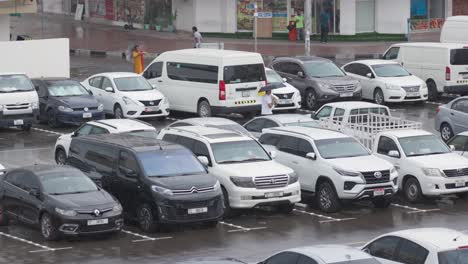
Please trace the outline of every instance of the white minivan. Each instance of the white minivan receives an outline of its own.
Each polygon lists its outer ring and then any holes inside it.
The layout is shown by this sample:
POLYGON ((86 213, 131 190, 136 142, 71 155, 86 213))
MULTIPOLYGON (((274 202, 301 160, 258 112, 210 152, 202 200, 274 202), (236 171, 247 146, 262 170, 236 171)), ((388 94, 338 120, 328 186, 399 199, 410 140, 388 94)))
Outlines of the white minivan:
POLYGON ((440 43, 459 43, 468 44, 468 16, 453 16, 446 19, 442 28, 440 38, 440 43))
POLYGON ((171 110, 195 113, 202 117, 207 117, 221 113, 239 113, 251 115, 261 110, 261 102, 257 91, 266 84, 265 70, 263 59, 260 54, 248 52, 224 50, 204 49, 186 49, 164 52, 151 62, 142 75, 167 96, 171 104, 171 110))
POLYGON ((391 46, 384 54, 383 58, 387 60, 393 60, 399 62, 407 70, 412 74, 417 76, 426 82, 428 88, 429 100, 434 100, 442 93, 468 94, 468 46, 462 44, 450 43, 399 43, 391 46))

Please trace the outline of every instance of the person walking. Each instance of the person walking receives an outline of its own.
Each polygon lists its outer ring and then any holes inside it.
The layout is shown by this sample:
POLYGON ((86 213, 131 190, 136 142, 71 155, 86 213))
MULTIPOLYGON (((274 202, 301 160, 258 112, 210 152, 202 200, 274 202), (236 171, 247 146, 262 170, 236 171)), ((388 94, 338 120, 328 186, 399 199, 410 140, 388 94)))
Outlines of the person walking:
POLYGON ((142 73, 144 68, 144 53, 139 45, 135 45, 133 49, 132 50, 131 56, 133 60, 133 71, 138 74, 142 73))
POLYGON ((323 10, 322 11, 320 15, 321 34, 321 42, 323 43, 327 43, 328 41, 329 25, 330 17, 327 11, 323 10))
POLYGON ((298 12, 294 19, 295 24, 297 32, 297 40, 302 40, 303 38, 304 19, 304 17, 301 11, 298 11, 298 12))
POLYGON ((271 115, 273 114, 272 110, 275 105, 276 105, 278 100, 277 97, 272 94, 272 90, 271 89, 267 89, 269 90, 266 90, 264 95, 262 96, 261 115, 271 115))
POLYGON ((193 26, 192 29, 194 41, 194 48, 201 48, 201 44, 202 38, 201 34, 198 30, 197 27, 193 26))

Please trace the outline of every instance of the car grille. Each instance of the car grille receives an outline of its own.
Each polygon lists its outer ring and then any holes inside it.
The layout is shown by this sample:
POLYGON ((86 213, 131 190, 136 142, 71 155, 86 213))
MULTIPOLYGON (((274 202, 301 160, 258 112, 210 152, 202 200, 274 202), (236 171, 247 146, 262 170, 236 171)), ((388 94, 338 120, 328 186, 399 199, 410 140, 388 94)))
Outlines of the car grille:
MULTIPOLYGON (((82 108, 73 108, 74 111, 84 111, 84 107, 80 107, 82 108)), ((99 109, 97 108, 99 107, 87 107, 88 111, 95 110, 99 109)))
POLYGON ((32 113, 30 114, 23 114, 7 115, 3 115, 4 118, 13 119, 25 119, 32 118, 35 116, 32 113))
POLYGON ((466 184, 463 186, 461 186, 457 187, 456 184, 452 183, 450 184, 445 184, 445 188, 448 189, 455 189, 468 187, 468 183, 464 183, 466 184))
POLYGON ((206 219, 210 219, 218 217, 222 214, 223 210, 223 200, 219 197, 217 197, 212 199, 203 201, 192 202, 186 201, 179 201, 173 200, 169 202, 167 206, 160 206, 166 219, 177 221, 197 221, 206 219), (206 206, 208 210, 206 213, 192 214, 188 214, 188 209, 198 208, 202 208, 206 206))
POLYGON ((172 193, 176 195, 190 194, 203 193, 214 191, 214 186, 210 186, 212 187, 208 187, 202 188, 192 187, 191 189, 181 190, 172 190, 172 193))
POLYGON ((255 185, 257 189, 278 188, 284 187, 288 185, 289 180, 289 176, 287 175, 277 175, 273 176, 265 176, 255 177, 254 182, 255 185))
POLYGON ((459 168, 461 169, 457 169, 445 170, 443 171, 446 176, 449 177, 457 177, 468 176, 468 168, 459 168))
POLYGON ((280 99, 291 99, 293 97, 294 93, 288 93, 284 94, 273 94, 280 99))
POLYGON ((151 115, 162 114, 162 111, 160 110, 157 111, 146 112, 142 112, 141 114, 142 116, 147 115, 151 115))
POLYGON ((289 104, 280 104, 276 105, 276 108, 287 107, 293 107, 296 105, 293 103, 289 104))
POLYGON ((341 93, 344 92, 354 92, 356 85, 352 84, 347 84, 349 85, 333 85, 332 88, 334 90, 337 92, 341 93))
POLYGON ((18 110, 27 109, 31 106, 30 105, 29 103, 24 103, 26 104, 8 104, 6 105, 6 109, 11 110, 18 110))
POLYGON ((91 226, 88 226, 84 225, 80 226, 78 232, 83 233, 97 232, 111 230, 115 228, 115 223, 111 223, 107 224, 91 226))
POLYGON ((420 87, 418 86, 402 86, 403 89, 407 92, 419 92, 420 87))
POLYGON ((367 184, 371 184, 386 183, 390 181, 390 172, 389 170, 385 170, 383 171, 375 171, 365 172, 361 172, 365 179, 367 184), (380 172, 382 176, 379 178, 375 177, 375 173, 377 172, 380 172))
POLYGON ((161 100, 160 98, 159 100, 147 101, 139 101, 146 106, 158 106, 160 104, 161 100))

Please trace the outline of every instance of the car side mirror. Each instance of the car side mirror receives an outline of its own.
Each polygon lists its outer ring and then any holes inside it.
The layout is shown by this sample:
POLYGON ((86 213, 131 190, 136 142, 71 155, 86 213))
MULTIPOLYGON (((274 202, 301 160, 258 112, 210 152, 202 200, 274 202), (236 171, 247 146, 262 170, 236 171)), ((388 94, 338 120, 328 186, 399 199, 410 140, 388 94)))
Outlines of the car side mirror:
POLYGON ((373 74, 372 73, 368 73, 367 72, 366 77, 372 79, 373 78, 373 74))
POLYGON ((206 167, 209 165, 209 161, 207 157, 205 156, 199 156, 197 157, 200 162, 206 167))
POLYGON ((287 82, 287 79, 286 78, 282 78, 283 82, 287 82))
POLYGON ((157 85, 155 84, 151 84, 151 85, 153 89, 157 89, 157 85))
POLYGON ((307 158, 312 160, 316 160, 316 158, 317 158, 315 153, 309 152, 311 153, 307 153, 306 156, 307 158))
POLYGON ((317 120, 318 120, 317 116, 315 115, 318 114, 314 111, 312 111, 310 115, 312 119, 317 120))
POLYGON ((300 78, 304 78, 305 77, 303 72, 299 71, 297 74, 298 77, 300 78))
POLYGON ((273 150, 269 152, 271 158, 274 159, 277 157, 277 152, 273 150))
POLYGON ((111 87, 107 87, 106 89, 105 87, 105 91, 111 93, 115 92, 113 91, 115 90, 111 87))
POLYGON ((395 158, 400 158, 400 153, 398 151, 394 150, 390 150, 388 153, 388 156, 395 158))
POLYGON ((40 196, 39 190, 35 188, 33 188, 29 191, 29 195, 33 196, 34 197, 39 198, 40 196))
POLYGON ((77 137, 78 136, 78 132, 76 131, 74 131, 71 136, 72 137, 77 137))
POLYGON ((451 151, 455 151, 456 149, 454 145, 449 145, 451 151))

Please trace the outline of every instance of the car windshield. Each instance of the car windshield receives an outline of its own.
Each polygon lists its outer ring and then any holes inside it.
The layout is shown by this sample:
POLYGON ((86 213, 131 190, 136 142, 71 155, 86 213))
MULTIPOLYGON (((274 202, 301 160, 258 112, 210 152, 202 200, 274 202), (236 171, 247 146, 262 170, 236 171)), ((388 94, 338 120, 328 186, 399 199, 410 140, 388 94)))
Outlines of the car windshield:
POLYGON ((353 138, 346 137, 344 138, 338 138, 318 140, 315 141, 315 144, 321 156, 325 159, 332 159, 341 158, 354 157, 365 156, 370 155, 369 151, 353 138))
POLYGON ((34 87, 29 78, 24 75, 0 75, 0 93, 7 93, 20 92, 33 91, 34 87))
POLYGON ((71 170, 73 171, 66 171, 50 172, 45 175, 40 176, 40 181, 43 187, 45 193, 52 195, 58 195, 80 193, 86 193, 91 192, 99 190, 98 189, 94 182, 88 177, 79 171, 71 170))
POLYGON ((153 88, 147 80, 140 76, 135 76, 137 77, 131 77, 115 78, 114 81, 118 90, 123 91, 141 91, 152 90, 153 88))
POLYGON ((297 122, 285 123, 284 126, 293 126, 310 127, 320 127, 319 123, 316 121, 299 121, 297 122))
POLYGON ((403 68, 400 64, 382 64, 380 65, 372 65, 372 67, 374 71, 378 77, 403 77, 408 76, 411 74, 403 68))
POLYGON ((267 83, 282 83, 284 82, 282 78, 279 74, 272 70, 267 70, 266 73, 267 83))
POLYGON ((464 249, 460 250, 461 249, 457 250, 453 250, 449 251, 441 252, 438 253, 438 263, 441 264, 468 264, 468 249, 464 249))
POLYGON ((308 76, 315 78, 336 77, 341 77, 345 76, 344 72, 332 62, 328 62, 324 61, 325 62, 320 62, 304 63, 304 68, 308 76))
POLYGON ((180 176, 201 174, 205 174, 206 170, 194 155, 188 149, 167 149, 163 150, 142 152, 138 154, 138 157, 145 173, 149 177, 163 177, 180 176))
POLYGON ((124 133, 133 136, 137 136, 145 138, 157 138, 158 132, 154 130, 138 130, 134 131, 124 133))
POLYGON ((447 145, 434 135, 423 135, 421 136, 415 136, 400 138, 399 141, 401 146, 407 157, 421 156, 428 155, 440 154, 449 153, 450 151, 447 145))
POLYGON ((90 95, 88 91, 82 86, 78 83, 59 83, 55 84, 51 84, 48 88, 49 94, 51 96, 58 97, 73 96, 77 96, 90 95))
POLYGON ((269 155, 265 151, 255 140, 246 140, 244 141, 235 141, 231 142, 215 143, 211 144, 211 146, 215 159, 218 164, 237 163, 259 161, 269 161, 270 159, 269 155))

